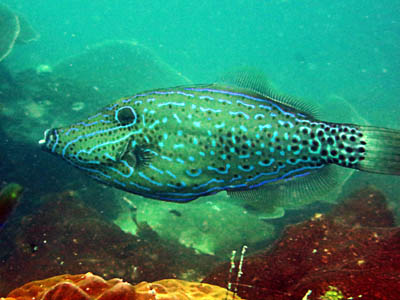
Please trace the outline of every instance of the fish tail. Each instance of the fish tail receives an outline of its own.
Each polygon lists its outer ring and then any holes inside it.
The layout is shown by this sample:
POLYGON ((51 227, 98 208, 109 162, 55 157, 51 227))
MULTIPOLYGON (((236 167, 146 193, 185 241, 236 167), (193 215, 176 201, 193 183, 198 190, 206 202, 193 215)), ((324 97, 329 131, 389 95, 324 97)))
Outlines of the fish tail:
POLYGON ((393 175, 400 175, 400 131, 398 130, 368 126, 361 126, 349 124, 338 124, 336 135, 330 137, 336 139, 335 147, 328 153, 335 154, 335 158, 331 156, 328 161, 345 167, 357 169, 363 171, 374 173, 393 175))
POLYGON ((369 172, 376 173, 394 175, 400 175, 400 130, 389 129, 376 127, 364 126, 358 126, 361 133, 361 138, 360 145, 357 149, 360 153, 360 160, 356 165, 356 169, 369 172))

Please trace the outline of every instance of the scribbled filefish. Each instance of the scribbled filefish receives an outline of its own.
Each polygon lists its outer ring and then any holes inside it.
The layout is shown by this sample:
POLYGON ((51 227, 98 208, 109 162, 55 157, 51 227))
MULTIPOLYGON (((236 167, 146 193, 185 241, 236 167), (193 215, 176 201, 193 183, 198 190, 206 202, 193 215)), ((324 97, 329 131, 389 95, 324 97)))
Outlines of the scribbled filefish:
POLYGON ((400 175, 400 131, 382 128, 320 121, 307 106, 292 98, 276 94, 260 80, 232 80, 231 85, 219 84, 184 86, 143 92, 130 97, 121 99, 86 119, 68 127, 48 129, 40 142, 45 150, 60 156, 74 166, 84 171, 100 182, 146 197, 168 201, 183 202, 224 191, 233 197, 266 201, 272 197, 279 197, 288 202, 325 190, 335 184, 335 165, 375 173, 400 175))

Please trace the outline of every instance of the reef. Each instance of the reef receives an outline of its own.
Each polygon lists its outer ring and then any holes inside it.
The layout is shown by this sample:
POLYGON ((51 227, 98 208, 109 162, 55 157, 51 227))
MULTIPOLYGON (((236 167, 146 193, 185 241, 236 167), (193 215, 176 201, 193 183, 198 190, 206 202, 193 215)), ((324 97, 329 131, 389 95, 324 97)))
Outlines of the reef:
MULTIPOLYGON (((329 291, 334 291, 344 299, 398 299, 400 287, 400 227, 394 227, 394 218, 387 206, 384 195, 371 186, 351 195, 340 205, 327 215, 317 214, 311 219, 304 222, 287 227, 281 239, 277 241, 267 250, 244 259, 240 281, 238 287, 238 293, 241 297, 254 300, 283 299, 288 300, 309 299, 328 299, 329 291)), ((221 265, 211 274, 205 278, 203 282, 223 286, 227 286, 227 274, 230 269, 230 264, 221 265)), ((236 277, 237 269, 231 276, 236 277)))
POLYGON ((51 195, 39 200, 43 203, 35 212, 24 216, 20 219, 14 219, 0 234, 0 243, 5 246, 0 246, 0 295, 4 295, 11 290, 29 281, 67 273, 76 274, 91 272, 98 274, 107 279, 115 277, 121 278, 132 283, 137 283, 141 281, 154 281, 166 278, 176 278, 199 281, 216 263, 216 258, 212 256, 199 254, 192 249, 160 238, 147 224, 141 224, 140 229, 135 236, 125 233, 100 213, 86 206, 72 190, 51 195))
POLYGON ((163 239, 146 223, 138 222, 138 230, 135 235, 125 233, 100 213, 84 205, 75 192, 69 191, 48 196, 40 200, 42 204, 35 212, 9 224, 1 233, 0 240, 10 246, 0 248, 0 294, 4 295, 15 289, 8 296, 17 299, 29 299, 22 292, 37 293, 36 299, 53 299, 68 292, 72 299, 115 299, 129 299, 127 295, 119 297, 112 293, 133 293, 137 299, 198 299, 188 295, 188 289, 197 295, 203 295, 195 289, 208 290, 205 286, 173 279, 176 278, 198 281, 212 268, 216 269, 202 281, 222 288, 220 292, 204 299, 224 299, 229 280, 242 299, 289 299, 363 299, 397 299, 400 279, 400 228, 395 226, 394 218, 386 203, 384 195, 371 186, 353 194, 327 214, 316 214, 309 220, 287 227, 280 239, 267 249, 244 258, 241 270, 242 274, 236 286, 238 265, 230 272, 231 264, 227 263, 217 267, 216 257, 200 254, 178 243, 163 239), (72 280, 80 276, 100 283, 105 287, 95 295, 90 295, 72 280), (22 290, 16 288, 30 281, 62 274, 80 274, 92 271, 102 277, 91 275, 67 275, 54 277, 40 283, 46 290, 38 290, 38 282, 27 284, 22 290), (169 293, 183 290, 182 295, 172 297, 169 293), (113 278, 121 278, 131 284, 113 278), (155 290, 157 298, 152 297, 155 290), (173 278, 166 281, 162 278, 173 278))
MULTIPOLYGON (((220 287, 202 283, 191 282, 173 279, 166 279, 150 283, 146 282, 142 282, 134 286, 121 280, 115 278, 107 281, 102 278, 91 273, 77 275, 63 275, 29 283, 10 292, 7 298, 0 298, 0 300, 29 300, 33 299, 42 300, 56 300, 60 299, 77 300, 121 300, 125 299, 136 300, 190 300, 214 300, 233 299, 233 293, 220 287)), ((239 296, 235 296, 235 300, 241 300, 239 296)))

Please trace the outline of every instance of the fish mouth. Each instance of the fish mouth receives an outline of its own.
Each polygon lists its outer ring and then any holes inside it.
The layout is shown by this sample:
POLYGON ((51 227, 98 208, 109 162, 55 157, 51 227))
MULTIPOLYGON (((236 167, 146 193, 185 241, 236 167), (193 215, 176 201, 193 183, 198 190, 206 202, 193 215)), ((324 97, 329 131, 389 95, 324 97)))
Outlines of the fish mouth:
POLYGON ((42 150, 53 152, 54 152, 56 145, 57 147, 59 137, 58 134, 57 129, 55 128, 49 128, 51 129, 46 129, 44 132, 44 138, 38 141, 39 145, 41 145, 42 150))

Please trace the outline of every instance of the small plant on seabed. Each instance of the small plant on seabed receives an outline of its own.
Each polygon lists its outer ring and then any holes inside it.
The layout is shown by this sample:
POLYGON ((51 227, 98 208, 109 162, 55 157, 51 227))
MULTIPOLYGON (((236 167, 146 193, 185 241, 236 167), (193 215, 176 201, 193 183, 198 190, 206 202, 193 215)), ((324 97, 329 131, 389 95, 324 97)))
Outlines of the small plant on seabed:
MULTIPOLYGON (((337 288, 333 286, 329 286, 329 290, 322 296, 321 297, 317 299, 324 300, 353 300, 362 298, 362 295, 358 295, 357 297, 353 297, 345 298, 345 297, 341 291, 337 288)), ((308 290, 304 297, 303 296, 302 300, 312 300, 307 297, 310 296, 312 292, 311 290, 308 290)))
POLYGON ((226 294, 225 300, 228 300, 229 295, 228 291, 232 292, 233 294, 231 299, 236 299, 239 285, 240 286, 253 287, 249 285, 240 284, 240 279, 243 274, 242 267, 243 269, 243 263, 245 254, 248 247, 245 245, 243 245, 241 253, 239 262, 238 269, 235 281, 233 283, 233 273, 236 266, 235 262, 236 252, 237 251, 233 250, 232 253, 230 261, 230 267, 228 280, 227 289, 228 290, 226 294))

